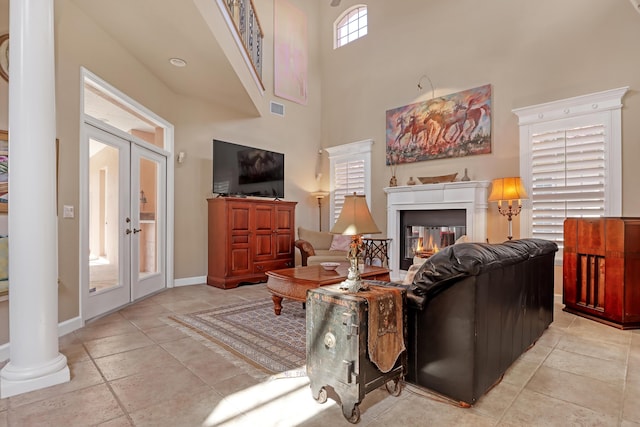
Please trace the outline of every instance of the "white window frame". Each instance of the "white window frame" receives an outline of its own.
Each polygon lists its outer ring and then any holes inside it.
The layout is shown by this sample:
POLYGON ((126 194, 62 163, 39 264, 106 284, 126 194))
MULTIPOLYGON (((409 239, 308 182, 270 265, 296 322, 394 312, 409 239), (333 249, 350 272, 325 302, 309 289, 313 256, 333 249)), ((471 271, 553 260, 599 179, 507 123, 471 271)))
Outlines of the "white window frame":
MULTIPOLYGON (((605 126, 605 216, 621 216, 622 208, 622 141, 621 120, 622 98, 630 87, 623 87, 606 91, 589 94, 512 110, 519 118, 520 160, 520 172, 523 183, 530 197, 532 196, 532 136, 541 129, 545 128, 567 129, 589 123, 605 126)), ((533 219, 532 204, 531 200, 524 200, 520 219, 521 237, 532 237, 533 219)), ((563 258, 561 249, 556 259, 560 264, 563 258)))
POLYGON ((359 194, 364 194, 370 210, 371 210, 371 178, 372 148, 374 141, 371 139, 330 147, 325 149, 329 155, 330 181, 330 224, 329 229, 331 229, 335 223, 336 214, 336 166, 347 161, 362 160, 364 163, 364 181, 362 191, 355 191, 359 194))
POLYGON ((358 4, 349 8, 342 13, 338 17, 334 22, 333 27, 334 49, 345 46, 350 43, 363 37, 368 34, 368 7, 364 4, 358 4), (350 41, 348 36, 347 41, 342 44, 338 41, 344 37, 339 37, 339 32, 342 28, 350 26, 349 22, 343 23, 342 21, 352 13, 358 11, 358 16, 357 20, 359 24, 361 18, 358 9, 364 8, 366 24, 362 27, 358 25, 358 29, 347 34, 347 36, 354 33, 357 33, 357 37, 350 41), (364 34, 360 34, 363 28, 367 29, 364 34))

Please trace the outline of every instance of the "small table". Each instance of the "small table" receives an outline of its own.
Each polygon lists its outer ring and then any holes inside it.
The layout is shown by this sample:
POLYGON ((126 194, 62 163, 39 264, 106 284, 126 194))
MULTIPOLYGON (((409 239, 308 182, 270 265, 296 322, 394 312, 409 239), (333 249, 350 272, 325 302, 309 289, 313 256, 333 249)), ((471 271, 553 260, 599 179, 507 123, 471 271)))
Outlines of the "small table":
POLYGON ((380 260, 380 265, 384 267, 388 267, 388 250, 389 244, 392 239, 388 238, 362 238, 365 247, 364 256, 364 260, 365 264, 373 265, 374 258, 380 260))
MULTIPOLYGON (((268 271, 266 274, 268 278, 267 287, 271 293, 274 304, 274 310, 276 315, 280 315, 282 308, 282 298, 288 298, 298 301, 305 302, 307 291, 322 286, 339 283, 343 281, 347 278, 349 263, 342 263, 333 271, 327 271, 323 269, 321 265, 315 265, 289 268, 285 269, 268 271)), ((363 269, 360 273, 362 279, 375 280, 390 281, 389 269, 368 265, 364 265, 363 269)))

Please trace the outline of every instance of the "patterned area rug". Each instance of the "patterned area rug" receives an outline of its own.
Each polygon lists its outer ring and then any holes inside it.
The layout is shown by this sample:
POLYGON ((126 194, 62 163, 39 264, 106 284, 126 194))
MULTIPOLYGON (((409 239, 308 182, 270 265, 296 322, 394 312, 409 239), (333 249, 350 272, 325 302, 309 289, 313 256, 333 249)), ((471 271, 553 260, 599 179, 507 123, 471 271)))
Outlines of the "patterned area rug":
POLYGON ((306 315, 301 302, 287 300, 283 300, 283 307, 280 317, 274 314, 273 302, 269 299, 241 303, 184 315, 171 316, 170 319, 197 332, 204 337, 217 343, 271 373, 277 373, 297 369, 304 365, 306 360, 306 315))

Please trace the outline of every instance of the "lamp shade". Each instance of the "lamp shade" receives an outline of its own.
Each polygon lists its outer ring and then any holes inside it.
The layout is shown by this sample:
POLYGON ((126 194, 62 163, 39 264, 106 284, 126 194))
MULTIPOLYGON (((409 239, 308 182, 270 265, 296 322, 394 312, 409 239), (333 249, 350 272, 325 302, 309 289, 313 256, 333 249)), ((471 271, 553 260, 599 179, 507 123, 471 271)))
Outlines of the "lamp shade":
POLYGON ((372 217, 367 205, 365 196, 354 193, 353 195, 345 196, 344 204, 339 217, 331 231, 332 234, 354 235, 381 233, 372 217))
POLYGON ((520 177, 508 177, 504 178, 500 178, 492 180, 492 190, 488 199, 491 202, 528 199, 528 197, 523 185, 520 177))

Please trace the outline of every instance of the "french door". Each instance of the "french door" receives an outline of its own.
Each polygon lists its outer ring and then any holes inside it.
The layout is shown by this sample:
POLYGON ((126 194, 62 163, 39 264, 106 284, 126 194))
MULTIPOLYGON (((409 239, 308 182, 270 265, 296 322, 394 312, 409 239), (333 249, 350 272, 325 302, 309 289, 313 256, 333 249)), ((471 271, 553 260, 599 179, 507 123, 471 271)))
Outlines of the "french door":
POLYGON ((83 285, 83 318, 89 319, 116 309, 131 302, 164 288, 166 283, 166 157, 162 154, 145 147, 143 143, 136 143, 134 138, 127 140, 87 124, 86 129, 86 142, 89 146, 88 249, 84 263, 87 273, 83 285))

